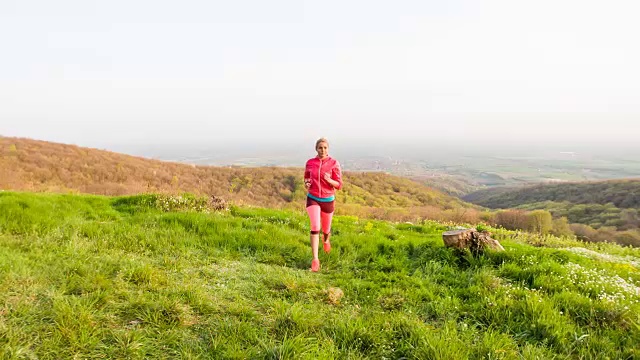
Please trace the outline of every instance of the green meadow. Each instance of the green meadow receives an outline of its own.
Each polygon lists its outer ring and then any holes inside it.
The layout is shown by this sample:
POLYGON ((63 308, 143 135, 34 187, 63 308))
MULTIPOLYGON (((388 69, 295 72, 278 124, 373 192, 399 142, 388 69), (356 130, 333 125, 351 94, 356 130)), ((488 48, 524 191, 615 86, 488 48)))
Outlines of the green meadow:
POLYGON ((382 222, 346 216, 335 217, 331 253, 321 255, 322 270, 311 274, 307 217, 301 212, 238 207, 225 211, 208 211, 203 206, 163 206, 157 195, 114 197, 0 192, 0 357, 4 359, 166 359, 640 359, 640 250, 604 243, 590 244, 549 236, 541 238, 496 229, 495 234, 507 251, 474 256, 445 248, 440 235, 451 225, 427 221, 418 224, 382 222))

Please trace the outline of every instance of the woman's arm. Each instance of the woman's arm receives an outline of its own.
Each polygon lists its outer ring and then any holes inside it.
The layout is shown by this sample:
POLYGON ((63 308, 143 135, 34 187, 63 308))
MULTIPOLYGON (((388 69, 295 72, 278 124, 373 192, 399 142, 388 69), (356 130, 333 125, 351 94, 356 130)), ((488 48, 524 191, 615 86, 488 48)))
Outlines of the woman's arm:
POLYGON ((337 190, 341 190, 343 182, 342 181, 342 177, 340 164, 336 161, 336 166, 332 169, 331 174, 327 173, 324 178, 328 182, 337 190))
POLYGON ((311 183, 310 177, 311 177, 309 169, 308 171, 308 166, 306 166, 304 174, 304 186, 306 190, 309 190, 311 183))

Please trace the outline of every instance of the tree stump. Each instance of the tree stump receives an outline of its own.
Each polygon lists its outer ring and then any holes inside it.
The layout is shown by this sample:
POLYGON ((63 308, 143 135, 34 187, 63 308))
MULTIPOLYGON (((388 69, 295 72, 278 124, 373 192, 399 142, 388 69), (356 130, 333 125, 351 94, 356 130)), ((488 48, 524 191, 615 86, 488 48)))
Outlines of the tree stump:
POLYGON ((498 241, 490 237, 491 233, 484 231, 480 232, 473 228, 472 229, 454 230, 443 233, 443 240, 446 247, 451 247, 462 250, 465 249, 469 249, 475 253, 483 252, 484 250, 488 248, 495 251, 504 251, 504 249, 498 241))

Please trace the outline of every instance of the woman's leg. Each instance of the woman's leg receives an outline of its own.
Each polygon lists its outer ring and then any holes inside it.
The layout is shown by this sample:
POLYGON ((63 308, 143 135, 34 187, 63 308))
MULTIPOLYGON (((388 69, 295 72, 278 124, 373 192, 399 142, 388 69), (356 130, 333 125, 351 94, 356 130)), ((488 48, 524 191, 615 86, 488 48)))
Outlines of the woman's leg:
POLYGON ((331 249, 331 245, 329 239, 330 239, 332 218, 333 217, 335 202, 334 201, 330 202, 321 204, 321 225, 323 232, 323 248, 326 253, 329 253, 331 249))
POLYGON ((326 212, 321 212, 321 225, 324 237, 323 239, 324 243, 324 247, 326 252, 329 252, 330 249, 329 240, 331 232, 331 226, 333 214, 333 212, 328 213, 326 212))
POLYGON ((319 234, 321 227, 321 213, 319 205, 311 205, 306 208, 309 216, 311 228, 310 235, 310 240, 312 249, 313 259, 317 261, 318 257, 319 234))

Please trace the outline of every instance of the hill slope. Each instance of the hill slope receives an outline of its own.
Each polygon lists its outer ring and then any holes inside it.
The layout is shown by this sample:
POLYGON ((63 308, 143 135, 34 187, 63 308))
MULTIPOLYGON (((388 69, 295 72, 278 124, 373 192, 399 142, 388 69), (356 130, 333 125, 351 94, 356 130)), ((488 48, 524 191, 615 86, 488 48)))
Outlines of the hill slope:
MULTIPOLYGON (((302 207, 305 195, 302 180, 302 170, 286 168, 245 168, 200 166, 152 160, 105 151, 27 139, 0 137, 0 189, 64 192, 74 191, 84 193, 107 195, 137 194, 147 192, 186 192, 221 196, 235 203, 277 208, 288 207, 302 207)), ((408 179, 379 173, 361 173, 345 172, 345 188, 337 196, 339 204, 338 211, 355 215, 370 216, 399 220, 411 220, 426 216, 443 219, 472 220, 477 215, 473 210, 474 206, 408 179)))
POLYGON ((524 210, 546 210, 550 212, 557 218, 565 217, 570 223, 586 225, 589 227, 573 226, 573 231, 583 238, 594 238, 595 234, 593 229, 600 229, 604 231, 598 238, 636 245, 640 242, 640 233, 638 229, 640 225, 640 180, 630 179, 628 180, 615 180, 596 182, 553 184, 538 185, 521 188, 502 188, 490 189, 476 192, 464 197, 468 201, 492 208, 514 208, 524 210), (621 233, 615 231, 629 231, 633 232, 621 233))
POLYGON ((322 272, 309 273, 308 229, 302 212, 234 208, 230 213, 160 212, 146 196, 113 198, 94 196, 10 193, 0 193, 0 355, 4 358, 239 358, 282 359, 385 358, 430 359, 600 358, 603 354, 616 359, 638 358, 640 338, 639 251, 601 244, 598 251, 576 247, 581 243, 554 240, 555 246, 573 246, 566 249, 537 248, 503 238, 506 252, 486 254, 484 258, 458 257, 442 246, 441 233, 446 228, 433 222, 418 226, 336 217, 332 254, 321 256, 322 272))
POLYGON ((640 208, 640 179, 630 179, 626 180, 614 180, 594 182, 550 184, 543 184, 519 188, 498 188, 476 191, 462 198, 467 201, 490 208, 513 208, 521 205, 546 201, 561 202, 568 202, 576 204, 598 204, 603 205, 611 203, 620 208, 640 208))

